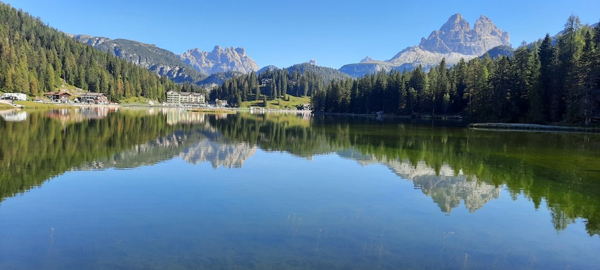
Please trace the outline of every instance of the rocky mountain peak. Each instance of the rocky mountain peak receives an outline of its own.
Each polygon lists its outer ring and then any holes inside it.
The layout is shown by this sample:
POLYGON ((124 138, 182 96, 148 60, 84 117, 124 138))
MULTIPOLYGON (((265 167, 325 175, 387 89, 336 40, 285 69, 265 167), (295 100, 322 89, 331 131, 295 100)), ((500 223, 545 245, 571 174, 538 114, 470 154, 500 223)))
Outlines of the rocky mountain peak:
POLYGON ((452 15, 448 20, 440 29, 440 31, 449 32, 451 31, 470 30, 470 26, 468 22, 463 17, 460 13, 455 13, 457 14, 452 15))
POLYGON ((451 16, 445 24, 438 30, 432 32, 427 39, 423 38, 418 46, 423 49, 431 52, 447 54, 452 52, 467 55, 481 55, 490 49, 502 45, 510 46, 510 39, 508 33, 504 32, 500 29, 487 17, 482 15, 476 21, 472 30, 470 24, 458 13, 451 16))
POLYGON ((245 49, 240 47, 236 48, 235 49, 235 50, 239 55, 244 56, 246 55, 245 49))
POLYGON ((360 63, 364 63, 373 61, 375 60, 368 56, 364 58, 360 61, 360 63))
POLYGON ((101 37, 97 37, 86 35, 73 35, 69 34, 70 37, 80 42, 94 47, 103 44, 103 43, 111 41, 109 38, 101 37))
POLYGON ((211 52, 206 52, 197 48, 189 50, 181 55, 179 56, 185 63, 190 65, 200 72, 207 74, 211 74, 223 72, 234 72, 249 73, 258 70, 258 66, 246 53, 245 49, 240 47, 236 48, 230 47, 226 48, 216 45, 211 52))
POLYGON ((443 58, 449 66, 458 63, 461 59, 468 60, 481 56, 491 49, 501 46, 501 48, 511 47, 509 34, 501 30, 493 23, 491 19, 483 15, 478 18, 472 28, 468 21, 458 12, 449 18, 439 29, 434 31, 426 38, 422 38, 419 45, 408 47, 398 53, 390 59, 383 61, 376 61, 369 57, 364 58, 360 63, 345 65, 339 70, 354 77, 358 77, 378 72, 382 70, 388 71, 393 70, 410 70, 420 66, 425 69, 438 65, 443 58))

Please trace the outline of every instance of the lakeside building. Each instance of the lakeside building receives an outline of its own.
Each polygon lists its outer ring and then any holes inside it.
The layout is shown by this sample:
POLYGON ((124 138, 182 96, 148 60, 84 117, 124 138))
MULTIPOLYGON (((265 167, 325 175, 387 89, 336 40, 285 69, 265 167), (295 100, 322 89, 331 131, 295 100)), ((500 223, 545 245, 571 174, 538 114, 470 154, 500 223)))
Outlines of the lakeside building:
POLYGON ((25 101, 27 100, 27 96, 25 94, 21 93, 4 93, 0 98, 1 99, 5 99, 16 100, 25 101))
POLYGON ((200 93, 189 92, 185 92, 167 91, 167 103, 171 105, 186 105, 190 106, 199 105, 204 105, 206 102, 204 94, 200 93))
POLYGON ((44 94, 44 96, 45 96, 54 102, 58 102, 67 103, 72 95, 67 92, 63 91, 58 91, 56 92, 49 92, 44 94))
POLYGON ((103 93, 96 93, 88 92, 84 94, 82 94, 79 98, 79 102, 86 103, 101 104, 105 105, 110 103, 109 102, 107 96, 103 93))

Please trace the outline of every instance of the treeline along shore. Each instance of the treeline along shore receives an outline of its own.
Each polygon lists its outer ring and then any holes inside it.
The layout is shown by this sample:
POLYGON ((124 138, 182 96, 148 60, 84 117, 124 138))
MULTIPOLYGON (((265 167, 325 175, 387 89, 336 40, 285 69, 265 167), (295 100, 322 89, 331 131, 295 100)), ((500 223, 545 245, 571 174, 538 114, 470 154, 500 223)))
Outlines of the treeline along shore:
POLYGON ((582 24, 577 16, 572 16, 567 20, 564 31, 557 37, 553 38, 548 35, 542 40, 531 44, 524 44, 515 50, 513 57, 503 56, 493 59, 487 55, 468 61, 461 61, 455 66, 447 67, 445 60, 427 72, 420 67, 410 71, 381 72, 354 80, 340 80, 332 82, 326 89, 316 92, 312 99, 313 109, 318 112, 333 113, 359 113, 368 114, 378 112, 400 115, 461 115, 473 122, 531 123, 538 124, 579 125, 597 125, 600 120, 600 25, 593 28, 582 24))

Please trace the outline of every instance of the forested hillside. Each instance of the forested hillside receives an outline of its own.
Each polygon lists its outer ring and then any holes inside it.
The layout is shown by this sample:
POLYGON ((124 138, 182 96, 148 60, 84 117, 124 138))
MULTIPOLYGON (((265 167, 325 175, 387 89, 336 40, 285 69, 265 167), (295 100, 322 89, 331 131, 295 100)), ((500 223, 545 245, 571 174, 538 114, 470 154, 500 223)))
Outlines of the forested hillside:
POLYGON ((239 104, 244 101, 263 100, 280 98, 284 98, 288 95, 299 97, 306 96, 311 96, 319 90, 323 89, 333 81, 345 79, 350 79, 350 76, 332 68, 322 67, 307 63, 299 64, 283 69, 269 67, 259 71, 259 74, 253 72, 249 74, 229 79, 220 87, 211 92, 211 99, 223 99, 232 104, 239 104))
POLYGON ((61 32, 45 24, 38 18, 34 18, 24 11, 13 8, 9 5, 0 2, 0 91, 25 93, 31 96, 41 96, 44 92, 55 91, 63 79, 67 83, 92 92, 105 92, 112 101, 130 97, 142 97, 161 100, 165 99, 165 92, 171 89, 177 89, 182 88, 166 78, 158 76, 150 71, 104 52, 100 52, 92 47, 78 42, 61 32))
POLYGON ((436 67, 425 73, 421 67, 409 72, 381 72, 354 80, 337 81, 315 94, 312 100, 315 111, 346 113, 371 113, 379 111, 403 115, 421 114, 425 115, 456 114, 466 116, 475 121, 485 121, 588 124, 600 118, 600 27, 593 28, 581 24, 578 17, 572 15, 565 24, 565 28, 555 45, 548 34, 542 41, 529 45, 524 44, 515 51, 513 57, 501 56, 495 59, 488 57, 474 59, 468 62, 462 61, 448 69, 444 60, 436 67))
POLYGON ((120 58, 150 70, 161 76, 165 76, 177 83, 199 84, 201 80, 208 76, 183 63, 179 56, 170 51, 158 47, 154 45, 125 39, 116 39, 112 40, 107 38, 94 37, 83 35, 79 35, 72 37, 78 41, 90 45, 101 51, 108 52, 120 58))

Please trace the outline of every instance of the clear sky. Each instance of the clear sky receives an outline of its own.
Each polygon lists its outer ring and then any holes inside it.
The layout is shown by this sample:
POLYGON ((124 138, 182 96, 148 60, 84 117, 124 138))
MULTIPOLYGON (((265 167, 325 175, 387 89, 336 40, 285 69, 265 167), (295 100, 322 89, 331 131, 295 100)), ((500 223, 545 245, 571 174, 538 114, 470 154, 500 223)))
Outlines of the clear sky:
POLYGON ((378 60, 389 59, 406 47, 418 44, 421 39, 440 27, 453 13, 461 13, 472 25, 480 15, 487 15, 500 29, 510 32, 512 46, 517 46, 523 41, 532 42, 549 33, 553 35, 562 29, 568 17, 573 14, 578 15, 583 23, 593 24, 600 21, 600 0, 573 0, 569 1, 547 0, 490 0, 468 1, 463 0, 413 1, 393 0, 389 1, 319 0, 239 1, 217 0, 213 1, 171 0, 0 0, 26 11, 54 27, 67 33, 129 39, 156 45, 179 54, 189 49, 212 50, 215 45, 226 47, 243 47, 259 66, 273 65, 284 67, 314 59, 318 65, 338 68, 345 64, 358 62, 367 55, 378 60))

